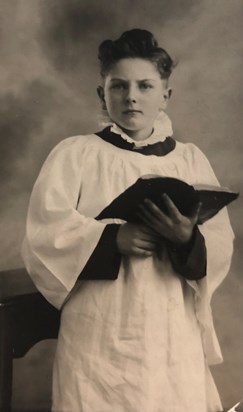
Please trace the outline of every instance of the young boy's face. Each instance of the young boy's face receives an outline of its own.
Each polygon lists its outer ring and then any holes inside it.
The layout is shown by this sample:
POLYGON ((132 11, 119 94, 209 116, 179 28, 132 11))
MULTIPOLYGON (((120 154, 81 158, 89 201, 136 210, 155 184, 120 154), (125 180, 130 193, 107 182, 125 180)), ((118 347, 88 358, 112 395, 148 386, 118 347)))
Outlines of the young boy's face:
POLYGON ((104 81, 104 87, 99 94, 105 104, 109 115, 112 121, 122 128, 125 132, 135 140, 142 140, 148 137, 152 131, 154 122, 160 110, 165 108, 170 94, 166 80, 161 79, 160 74, 152 62, 141 58, 125 58, 118 61, 110 70, 104 81))

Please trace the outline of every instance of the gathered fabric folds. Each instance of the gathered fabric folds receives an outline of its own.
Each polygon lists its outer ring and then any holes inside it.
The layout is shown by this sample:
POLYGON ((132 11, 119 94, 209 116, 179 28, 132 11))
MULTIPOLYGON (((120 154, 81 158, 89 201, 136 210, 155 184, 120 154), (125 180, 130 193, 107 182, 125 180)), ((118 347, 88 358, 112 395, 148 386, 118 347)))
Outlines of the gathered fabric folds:
POLYGON ((82 271, 93 252, 107 224, 121 224, 120 220, 112 219, 98 221, 94 218, 120 194, 142 176, 149 174, 179 178, 190 184, 206 184, 219 185, 207 159, 195 145, 177 142, 175 148, 165 156, 148 156, 116 147, 92 134, 65 139, 53 150, 44 164, 33 190, 30 202, 27 224, 27 231, 23 247, 23 257, 29 273, 40 291, 50 303, 62 310, 61 323, 54 366, 53 387, 53 412, 219 412, 222 408, 218 393, 207 365, 220 362, 222 358, 214 328, 210 305, 213 293, 223 280, 229 270, 233 244, 233 236, 226 209, 222 210, 213 218, 199 227, 205 239, 207 251, 207 276, 198 281, 187 280, 176 273, 172 266, 166 250, 162 251, 161 257, 122 257, 117 280, 82 280, 82 271))

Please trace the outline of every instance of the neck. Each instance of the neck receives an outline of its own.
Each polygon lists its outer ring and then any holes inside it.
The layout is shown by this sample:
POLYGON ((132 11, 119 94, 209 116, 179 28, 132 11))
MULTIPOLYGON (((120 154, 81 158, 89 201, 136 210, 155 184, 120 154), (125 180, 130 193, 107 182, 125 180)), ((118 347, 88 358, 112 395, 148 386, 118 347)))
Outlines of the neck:
POLYGON ((153 128, 150 126, 144 129, 140 130, 132 131, 134 130, 128 130, 124 128, 119 125, 118 125, 125 133, 135 141, 142 141, 147 139, 153 132, 153 128))

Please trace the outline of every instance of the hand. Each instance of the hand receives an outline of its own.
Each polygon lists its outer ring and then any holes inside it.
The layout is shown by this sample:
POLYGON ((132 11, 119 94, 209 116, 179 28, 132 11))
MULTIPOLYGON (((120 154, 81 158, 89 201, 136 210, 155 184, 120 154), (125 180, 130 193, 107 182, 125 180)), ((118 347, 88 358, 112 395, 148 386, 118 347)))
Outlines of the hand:
POLYGON ((124 223, 126 224, 122 224, 117 234, 117 244, 119 252, 125 255, 149 256, 151 256, 155 251, 158 240, 158 236, 150 229, 144 225, 140 224, 124 223))
POLYGON ((151 229, 157 234, 169 240, 173 243, 178 244, 184 244, 190 241, 191 237, 192 237, 193 229, 197 222, 200 210, 201 203, 197 203, 190 216, 185 216, 181 214, 173 202, 168 195, 164 194, 163 193, 162 197, 168 211, 168 215, 162 212, 153 202, 148 199, 145 199, 144 204, 140 206, 140 211, 138 214, 143 223, 151 229))

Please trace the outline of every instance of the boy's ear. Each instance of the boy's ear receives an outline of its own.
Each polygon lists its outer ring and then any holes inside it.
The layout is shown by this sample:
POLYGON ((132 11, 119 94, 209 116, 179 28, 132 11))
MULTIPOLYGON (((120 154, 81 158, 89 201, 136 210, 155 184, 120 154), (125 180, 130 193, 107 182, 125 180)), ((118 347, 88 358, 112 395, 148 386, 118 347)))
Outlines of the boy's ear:
POLYGON ((98 86, 97 89, 97 93, 101 103, 103 111, 104 110, 108 109, 106 107, 105 99, 104 88, 102 86, 98 86))
POLYGON ((164 109, 166 108, 169 100, 172 94, 172 89, 170 88, 166 88, 168 89, 164 90, 163 95, 162 105, 161 108, 164 109))
POLYGON ((167 99, 169 100, 171 98, 172 92, 172 88, 168 88, 167 91, 167 99))

